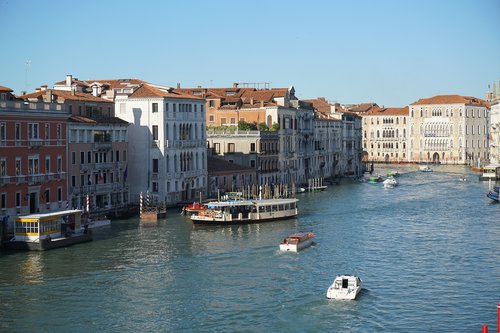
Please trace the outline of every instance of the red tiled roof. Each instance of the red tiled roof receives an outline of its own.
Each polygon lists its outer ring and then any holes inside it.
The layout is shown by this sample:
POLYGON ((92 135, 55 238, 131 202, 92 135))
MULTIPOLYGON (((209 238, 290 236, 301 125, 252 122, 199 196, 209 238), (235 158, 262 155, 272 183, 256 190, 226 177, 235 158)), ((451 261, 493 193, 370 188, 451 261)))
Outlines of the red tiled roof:
POLYGON ((440 104, 462 104, 473 105, 484 106, 490 109, 490 104, 486 101, 481 99, 469 96, 453 95, 439 95, 428 98, 423 98, 411 104, 412 105, 440 104))
POLYGON ((0 86, 0 91, 8 92, 12 92, 13 90, 9 88, 4 86, 0 86))
POLYGON ((107 85, 110 89, 124 88, 129 86, 132 85, 137 85, 145 83, 148 83, 144 81, 139 79, 113 79, 111 80, 86 80, 87 83, 91 84, 95 82, 99 83, 103 85, 107 85))
POLYGON ((155 97, 181 98, 190 99, 204 99, 194 95, 179 93, 174 90, 169 91, 165 91, 154 87, 147 84, 142 84, 139 88, 130 95, 129 98, 155 97))
POLYGON ((407 105, 406 107, 398 108, 379 108, 379 107, 371 109, 371 110, 367 112, 362 116, 368 116, 366 115, 373 116, 408 116, 409 114, 409 108, 407 105))
POLYGON ((48 89, 32 93, 19 96, 19 98, 24 99, 28 99, 33 98, 42 99, 49 91, 57 98, 61 98, 65 100, 82 101, 89 101, 103 103, 108 103, 112 104, 115 102, 98 97, 96 97, 89 93, 85 93, 77 91, 73 93, 69 91, 48 89))
MULTIPOLYGON (((72 78, 72 84, 76 84, 82 86, 87 87, 90 85, 87 82, 79 80, 75 78, 72 78)), ((55 85, 64 85, 66 84, 66 80, 61 81, 57 82, 56 81, 55 85)))
POLYGON ((359 113, 367 112, 374 108, 378 108, 378 105, 375 103, 362 103, 348 108, 348 111, 359 113))

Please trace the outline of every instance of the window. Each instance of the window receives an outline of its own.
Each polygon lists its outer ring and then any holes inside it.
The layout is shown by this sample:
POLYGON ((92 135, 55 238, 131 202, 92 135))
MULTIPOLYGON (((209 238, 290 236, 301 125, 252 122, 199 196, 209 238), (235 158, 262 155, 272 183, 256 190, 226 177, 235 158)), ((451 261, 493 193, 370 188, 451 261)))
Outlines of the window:
POLYGON ((57 124, 57 128, 56 137, 58 140, 62 139, 62 126, 61 124, 57 124))
POLYGON ((57 171, 58 173, 62 172, 62 156, 58 156, 57 159, 57 171))
POLYGON ((158 191, 158 182, 152 182, 152 192, 153 192, 157 193, 158 191))
POLYGON ((228 148, 227 152, 230 153, 234 153, 235 151, 235 144, 233 143, 228 143, 227 150, 228 148))
POLYGON ((158 140, 158 125, 154 125, 153 124, 152 129, 153 140, 158 140))
POLYGON ((20 123, 16 123, 15 126, 15 139, 16 141, 20 141, 21 139, 21 125, 20 123))
POLYGON ((38 127, 38 123, 29 123, 28 126, 28 138, 31 139, 37 139, 39 138, 38 127))
POLYGON ((255 168, 256 164, 256 161, 254 160, 250 160, 250 167, 255 168))
POLYGON ((45 165, 45 173, 50 173, 50 156, 46 156, 45 165))
POLYGON ((256 144, 254 143, 250 143, 250 152, 255 152, 255 150, 256 144))
POLYGON ((225 125, 226 123, 226 118, 221 118, 221 125, 225 125))
POLYGON ((213 115, 209 115, 209 122, 213 123, 214 121, 214 116, 213 115))
POLYGON ((0 209, 5 210, 6 208, 7 203, 6 202, 6 193, 2 193, 0 196, 0 209))
POLYGON ((51 124, 47 123, 45 125, 45 131, 44 136, 45 140, 49 140, 50 138, 50 125, 51 124))
POLYGON ((215 107, 215 100, 209 100, 209 107, 215 107))
POLYGON ((120 160, 120 151, 118 150, 117 149, 115 153, 116 155, 116 162, 119 162, 120 160))
POLYGON ((152 160, 152 170, 153 168, 152 172, 154 173, 158 173, 158 168, 159 170, 158 163, 158 158, 157 160, 156 158, 152 160))
POLYGON ((72 165, 75 165, 76 163, 76 152, 73 151, 72 154, 72 165))
POLYGON ((91 153, 90 150, 87 154, 87 163, 91 163, 91 153))
POLYGON ((152 103, 152 113, 157 113, 158 111, 158 103, 152 103))
POLYGON ((21 205, 21 194, 20 192, 16 192, 16 206, 18 209, 21 205))
POLYGON ((45 191, 45 199, 46 203, 49 203, 50 201, 50 191, 51 190, 47 189, 45 191))
POLYGON ((71 182, 71 186, 74 187, 76 186, 76 176, 72 176, 71 182))
POLYGON ((30 175, 34 175, 39 174, 39 160, 37 156, 30 156, 28 159, 28 174, 30 175))
POLYGON ((7 162, 5 158, 0 160, 0 176, 6 176, 7 174, 7 162))
POLYGON ((6 141, 6 123, 2 122, 1 124, 0 122, 0 141, 1 141, 0 145, 4 145, 6 141))
POLYGON ((16 176, 22 175, 21 174, 21 158, 17 157, 16 160, 15 168, 16 176))
POLYGON ((123 155, 122 153, 123 161, 125 161, 127 160, 126 151, 126 150, 123 150, 123 155))
POLYGON ((58 197, 58 201, 62 201, 62 188, 60 187, 57 188, 58 197))

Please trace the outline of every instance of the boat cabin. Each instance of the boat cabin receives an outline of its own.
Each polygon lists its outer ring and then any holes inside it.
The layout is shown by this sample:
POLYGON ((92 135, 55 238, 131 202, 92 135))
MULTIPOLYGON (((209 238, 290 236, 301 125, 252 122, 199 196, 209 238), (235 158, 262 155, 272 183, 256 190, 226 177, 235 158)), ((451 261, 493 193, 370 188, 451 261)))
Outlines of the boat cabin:
POLYGON ((70 233, 81 230, 81 210, 66 210, 62 211, 40 214, 35 214, 17 217, 15 224, 15 241, 37 242, 49 238, 56 238, 65 237, 70 233))
POLYGON ((490 180, 490 179, 494 181, 496 180, 500 180, 500 165, 491 164, 484 167, 482 173, 480 177, 480 180, 490 180))

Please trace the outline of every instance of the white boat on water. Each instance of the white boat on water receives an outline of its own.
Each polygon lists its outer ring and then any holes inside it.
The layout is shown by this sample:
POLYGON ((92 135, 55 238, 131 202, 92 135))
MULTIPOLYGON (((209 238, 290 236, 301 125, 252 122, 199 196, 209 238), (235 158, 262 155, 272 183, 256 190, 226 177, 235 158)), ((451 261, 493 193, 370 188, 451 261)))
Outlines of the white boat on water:
POLYGON ((102 218, 89 218, 88 223, 88 228, 92 229, 95 228, 111 225, 111 220, 104 217, 102 218))
POLYGON ((242 200, 232 201, 220 201, 207 203, 208 209, 194 214, 190 218, 194 224, 219 225, 242 224, 266 222, 273 220, 289 218, 298 215, 298 210, 297 205, 298 199, 294 198, 285 198, 283 199, 242 200))
POLYGON ((430 172, 434 171, 427 165, 423 165, 425 166, 420 166, 420 171, 425 172, 430 172))
POLYGON ((354 275, 338 275, 335 279, 331 286, 328 288, 326 297, 330 299, 349 300, 354 300, 362 288, 362 280, 358 277, 354 275))
POLYGON ((297 252, 305 248, 310 246, 313 242, 314 234, 311 232, 301 232, 299 233, 295 233, 285 238, 280 244, 280 250, 287 252, 297 252))
POLYGON ((399 184, 395 178, 391 176, 392 177, 389 177, 385 180, 383 182, 384 187, 387 188, 393 188, 399 185, 399 184))

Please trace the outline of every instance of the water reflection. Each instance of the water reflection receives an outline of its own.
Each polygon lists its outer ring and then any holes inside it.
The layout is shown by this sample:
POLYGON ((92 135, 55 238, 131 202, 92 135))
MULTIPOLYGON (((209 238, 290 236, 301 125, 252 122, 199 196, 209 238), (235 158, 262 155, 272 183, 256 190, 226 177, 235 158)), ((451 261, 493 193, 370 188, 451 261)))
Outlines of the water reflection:
POLYGON ((41 258, 44 253, 36 252, 29 252, 24 259, 21 261, 19 269, 20 269, 19 276, 22 280, 24 282, 29 284, 42 283, 44 282, 44 266, 41 258))

